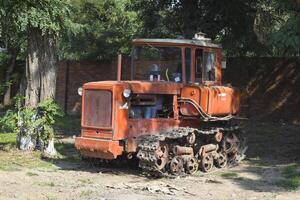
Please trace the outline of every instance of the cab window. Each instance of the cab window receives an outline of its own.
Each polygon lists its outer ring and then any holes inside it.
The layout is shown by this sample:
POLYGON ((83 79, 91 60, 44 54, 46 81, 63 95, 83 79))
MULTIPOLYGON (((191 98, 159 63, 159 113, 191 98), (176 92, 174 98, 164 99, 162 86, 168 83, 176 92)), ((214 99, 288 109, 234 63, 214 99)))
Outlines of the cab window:
POLYGON ((216 54, 213 52, 204 52, 204 62, 203 81, 215 81, 216 77, 216 54))
POLYGON ((145 46, 138 46, 134 47, 132 55, 133 76, 133 80, 158 80, 163 81, 182 82, 182 67, 181 48, 175 47, 167 47, 153 46, 149 44, 145 46), (155 76, 155 78, 152 77, 155 76))

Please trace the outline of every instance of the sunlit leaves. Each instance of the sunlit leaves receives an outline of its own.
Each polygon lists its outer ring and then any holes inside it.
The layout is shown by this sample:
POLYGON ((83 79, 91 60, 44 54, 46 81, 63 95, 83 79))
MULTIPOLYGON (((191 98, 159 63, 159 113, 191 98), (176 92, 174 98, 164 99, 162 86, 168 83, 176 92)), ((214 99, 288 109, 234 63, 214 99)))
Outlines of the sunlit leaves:
POLYGON ((93 0, 86 0, 82 1, 78 0, 72 0, 72 20, 71 27, 64 36, 61 46, 64 48, 62 52, 64 58, 79 59, 102 60, 112 60, 117 53, 129 53, 130 42, 133 36, 138 30, 135 20, 136 16, 135 12, 129 11, 125 9, 126 1, 108 0, 101 1, 93 0))

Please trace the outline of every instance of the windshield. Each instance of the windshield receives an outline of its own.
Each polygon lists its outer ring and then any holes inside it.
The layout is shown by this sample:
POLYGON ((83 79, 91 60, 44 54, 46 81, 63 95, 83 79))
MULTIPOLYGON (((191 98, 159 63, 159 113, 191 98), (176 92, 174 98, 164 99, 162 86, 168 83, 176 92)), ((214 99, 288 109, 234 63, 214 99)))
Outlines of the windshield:
POLYGON ((133 80, 156 80, 165 81, 182 82, 182 72, 181 49, 177 47, 159 47, 149 45, 145 46, 135 46, 132 53, 133 75, 133 80))

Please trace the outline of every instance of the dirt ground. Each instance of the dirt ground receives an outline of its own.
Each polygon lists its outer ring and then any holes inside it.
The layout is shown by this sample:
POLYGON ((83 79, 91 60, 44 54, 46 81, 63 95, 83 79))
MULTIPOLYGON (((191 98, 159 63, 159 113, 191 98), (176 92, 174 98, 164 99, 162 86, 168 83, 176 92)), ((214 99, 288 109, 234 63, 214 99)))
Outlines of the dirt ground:
POLYGON ((104 167, 81 161, 72 146, 72 138, 62 139, 63 143, 57 146, 58 151, 62 154, 62 158, 49 160, 41 160, 38 153, 22 152, 16 150, 6 151, 0 151, 0 199, 93 199, 217 199, 224 200, 245 199, 249 200, 262 199, 280 199, 285 200, 300 199, 300 189, 299 185, 300 179, 300 126, 281 124, 262 123, 252 121, 245 124, 246 135, 248 139, 248 146, 247 159, 238 166, 215 171, 208 174, 201 173, 191 176, 173 179, 169 178, 153 179, 143 176, 138 169, 127 166, 108 166, 104 167))

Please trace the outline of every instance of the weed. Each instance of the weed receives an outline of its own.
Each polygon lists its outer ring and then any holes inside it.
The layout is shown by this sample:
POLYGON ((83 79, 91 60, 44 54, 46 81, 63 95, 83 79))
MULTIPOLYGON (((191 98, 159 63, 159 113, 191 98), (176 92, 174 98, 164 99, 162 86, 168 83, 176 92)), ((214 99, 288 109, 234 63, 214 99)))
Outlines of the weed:
POLYGON ((80 194, 80 197, 86 197, 90 196, 93 192, 92 190, 84 190, 86 191, 82 191, 80 194))
POLYGON ((233 172, 229 172, 225 173, 222 173, 221 176, 225 178, 234 178, 238 177, 238 174, 233 172))
POLYGON ((283 169, 282 174, 283 175, 285 179, 282 180, 277 182, 276 184, 279 186, 283 187, 290 190, 294 190, 300 187, 300 171, 298 170, 297 169, 297 165, 293 164, 291 164, 283 169))
POLYGON ((27 172, 26 175, 29 176, 38 176, 38 174, 31 172, 27 172))

